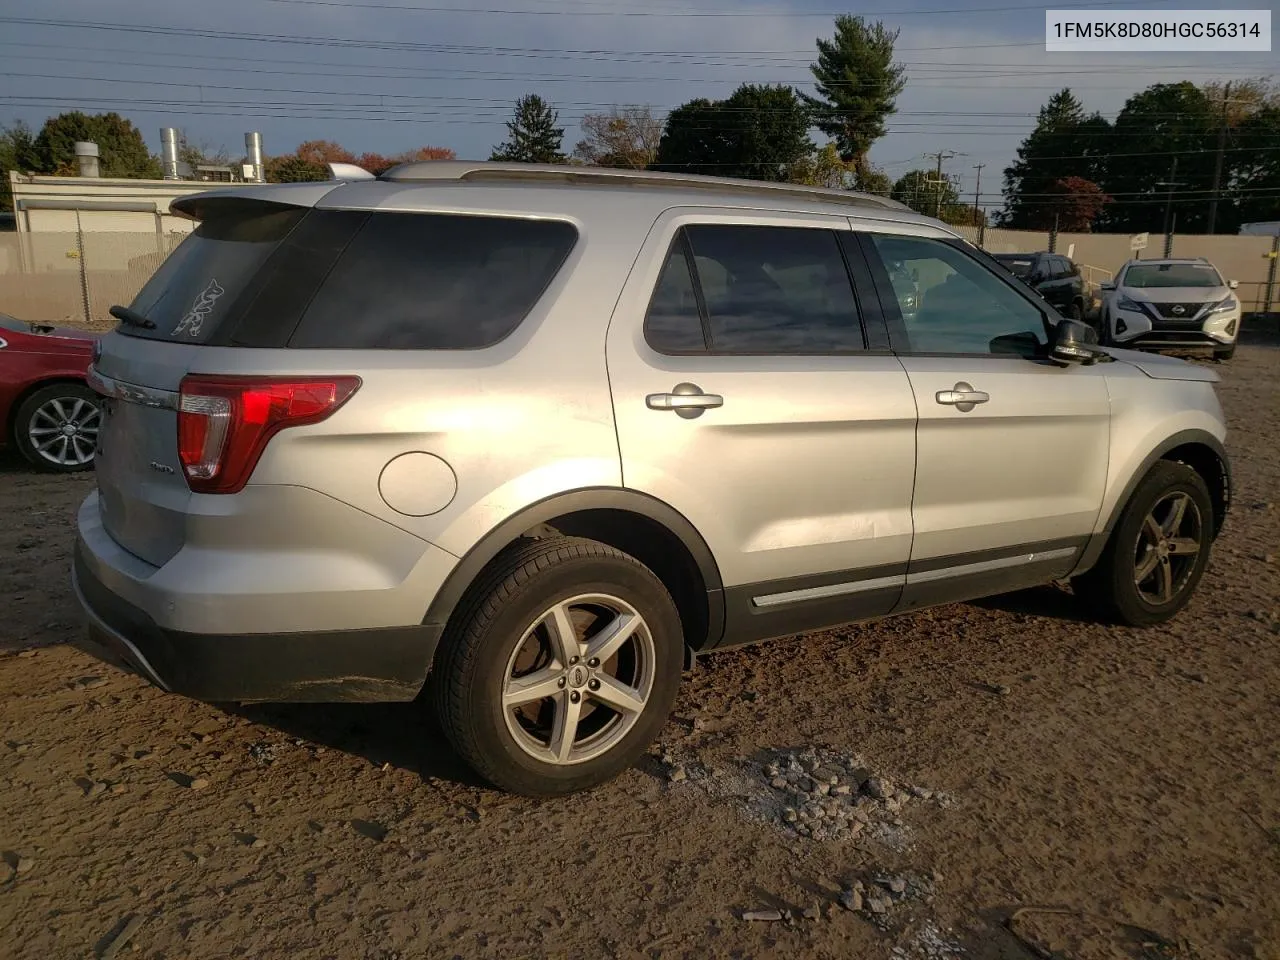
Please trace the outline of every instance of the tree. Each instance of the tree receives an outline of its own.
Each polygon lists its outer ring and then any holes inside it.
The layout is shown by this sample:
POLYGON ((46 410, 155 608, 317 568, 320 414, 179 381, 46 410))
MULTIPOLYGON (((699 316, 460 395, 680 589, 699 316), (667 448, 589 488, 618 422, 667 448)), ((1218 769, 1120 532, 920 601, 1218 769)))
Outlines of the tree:
POLYGON ((18 121, 11 125, 0 129, 0 209, 8 210, 12 208, 12 196, 9 175, 10 171, 33 171, 39 168, 40 161, 35 142, 35 134, 23 121, 18 121))
POLYGON ((322 181, 329 179, 329 171, 319 164, 303 159, 296 154, 269 157, 264 160, 264 172, 267 182, 278 183, 322 181))
POLYGON ((103 177, 160 178, 161 170, 159 160, 149 152, 141 134, 132 122, 113 112, 91 115, 75 111, 61 114, 46 121, 35 140, 39 173, 74 175, 79 171, 74 152, 74 142, 90 141, 99 145, 100 171, 103 177))
POLYGON ((1280 220, 1280 104, 1264 106, 1248 115, 1233 132, 1233 143, 1237 145, 1228 179, 1229 194, 1234 201, 1228 220, 1225 224, 1220 212, 1220 226, 1238 230, 1239 223, 1280 220))
POLYGON ((886 29, 880 21, 871 24, 859 16, 841 15, 835 20, 835 35, 831 40, 817 39, 818 60, 810 66, 818 96, 805 95, 804 99, 818 128, 834 139, 841 156, 860 172, 867 166, 867 155, 873 143, 887 133, 886 121, 896 110, 896 100, 906 83, 904 66, 893 61, 894 48, 900 31, 886 29))
POLYGON ((865 164, 862 169, 854 169, 853 174, 852 189, 863 192, 888 197, 892 192, 893 180, 886 172, 865 164))
POLYGON ((905 174, 896 181, 890 194, 891 198, 905 204, 915 211, 931 216, 937 216, 942 209, 960 205, 958 191, 949 179, 937 180, 935 172, 931 170, 917 169, 905 174))
POLYGON ((567 159, 561 151, 564 128, 556 126, 559 114, 537 94, 531 94, 521 98, 516 102, 513 119, 507 122, 508 139, 494 149, 490 159, 495 160, 529 163, 564 163, 567 159))
POLYGON ((322 168, 329 163, 356 163, 356 156, 336 142, 321 140, 306 141, 299 145, 295 152, 296 157, 306 163, 313 164, 322 168))
POLYGON ((1046 230, 1051 228, 1058 201, 1052 196, 1054 184, 1061 180, 1074 177, 1095 180, 1105 176, 1106 158, 1109 152, 1110 124, 1098 114, 1086 115, 1083 105, 1067 87, 1052 96, 1039 112, 1036 126, 1018 148, 1016 161, 1004 171, 1004 194, 1007 205, 1001 222, 1013 228, 1046 230))
POLYGON ((1080 177, 1071 176, 1057 180, 1048 187, 1045 209, 1046 214, 1056 218, 1057 229, 1068 232, 1090 232, 1106 204, 1112 201, 1097 184, 1080 177))
POLYGON ((206 164, 225 166, 231 162, 231 157, 225 147, 215 148, 205 140, 197 142, 190 139, 186 130, 179 131, 177 158, 180 163, 185 163, 194 170, 197 165, 206 164))
POLYGON ((835 144, 830 142, 810 156, 804 158, 792 165, 788 178, 791 182, 801 184, 832 189, 848 189, 853 176, 852 165, 841 158, 835 144))
POLYGON ((1157 84, 1129 97, 1115 120, 1112 139, 1114 158, 1098 183, 1114 199, 1101 218, 1107 230, 1130 233, 1162 231, 1170 187, 1160 185, 1174 180, 1172 208, 1177 217, 1176 229, 1180 232, 1196 232, 1204 227, 1211 190, 1220 110, 1196 85, 1186 81, 1175 84, 1157 84))
POLYGON ((655 162, 663 131, 663 124, 652 116, 652 110, 647 106, 614 107, 607 113, 588 114, 583 118, 582 127, 585 137, 577 143, 573 154, 574 158, 590 165, 641 170, 646 169, 655 162))
POLYGON ((455 151, 447 148, 425 146, 419 148, 408 150, 392 156, 386 156, 373 152, 366 152, 355 159, 356 165, 378 176, 398 164, 428 160, 449 160, 456 159, 455 151))
POLYGON ((794 91, 790 87, 743 84, 725 101, 693 100, 672 110, 668 116, 654 168, 661 170, 783 182, 790 177, 792 169, 811 155, 814 147, 808 136, 809 121, 808 112, 794 91))

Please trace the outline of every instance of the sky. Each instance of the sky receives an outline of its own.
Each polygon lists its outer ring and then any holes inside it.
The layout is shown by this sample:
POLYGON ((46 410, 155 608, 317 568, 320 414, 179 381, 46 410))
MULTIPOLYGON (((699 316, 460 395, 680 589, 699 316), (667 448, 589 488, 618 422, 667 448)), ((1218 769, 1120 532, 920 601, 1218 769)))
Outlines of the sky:
MULTIPOLYGON (((1129 95, 1155 82, 1226 80, 1280 74, 1277 53, 1046 54, 1044 47, 1044 5, 1008 0, 872 0, 855 7, 828 0, 771 0, 764 4, 724 0, 216 0, 0 0, 0 124, 23 119, 34 127, 62 110, 118 111, 135 122, 156 154, 162 126, 178 126, 195 142, 241 157, 245 131, 261 131, 267 154, 286 153, 308 138, 335 140, 353 151, 389 154, 424 145, 450 147, 462 158, 484 159, 503 137, 515 98, 537 92, 558 109, 571 151, 582 115, 622 104, 650 104, 658 116, 688 99, 725 97, 740 83, 786 83, 811 92, 816 37, 832 35, 835 14, 850 11, 901 30, 895 50, 908 78, 888 135, 874 146, 870 159, 895 178, 916 167, 933 167, 938 150, 954 154, 943 165, 971 201, 981 163, 981 205, 998 208, 1001 174, 1047 98, 1066 85, 1091 109, 1113 118, 1129 95)), ((1148 9, 1175 6, 1150 0, 1059 0, 1052 8, 1148 9)), ((1250 5, 1249 0, 1201 0, 1186 7, 1230 9, 1250 5)))

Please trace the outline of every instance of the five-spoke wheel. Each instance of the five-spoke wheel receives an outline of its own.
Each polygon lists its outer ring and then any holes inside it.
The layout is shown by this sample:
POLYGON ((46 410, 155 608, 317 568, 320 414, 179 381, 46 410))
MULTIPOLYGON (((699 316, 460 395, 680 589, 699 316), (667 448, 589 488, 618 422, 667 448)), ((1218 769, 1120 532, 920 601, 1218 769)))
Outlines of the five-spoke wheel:
POLYGON ((683 663, 683 632, 677 609, 662 582, 636 559, 600 542, 577 538, 557 537, 519 542, 494 561, 464 601, 445 634, 430 679, 430 697, 443 730, 463 758, 487 780, 509 791, 538 796, 568 793, 604 783, 635 761, 660 730, 673 704, 683 663))
POLYGON ((1096 566, 1074 582, 1076 592, 1099 609, 1109 619, 1135 626, 1146 626, 1164 622, 1176 615, 1189 601, 1207 563, 1214 529, 1213 505, 1204 481, 1192 467, 1172 461, 1159 461, 1141 481, 1127 503, 1096 566))

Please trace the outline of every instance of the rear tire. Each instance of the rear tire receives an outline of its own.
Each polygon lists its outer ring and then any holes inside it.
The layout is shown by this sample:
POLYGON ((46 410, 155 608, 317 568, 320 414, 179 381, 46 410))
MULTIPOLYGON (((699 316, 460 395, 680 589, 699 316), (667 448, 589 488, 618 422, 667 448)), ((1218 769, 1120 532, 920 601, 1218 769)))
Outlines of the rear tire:
POLYGON ((71 382, 57 383, 37 389, 18 407, 13 424, 13 442, 22 455, 36 468, 44 471, 65 473, 83 471, 92 467, 101 419, 100 397, 84 384, 71 382))
POLYGON ((429 696, 440 725, 460 756, 482 777, 501 789, 529 796, 555 796, 588 789, 607 782, 636 761, 660 731, 675 701, 683 663, 683 629, 675 606, 663 583, 636 559, 600 542, 559 536, 548 540, 521 540, 501 555, 472 589, 444 635, 429 684, 429 696))
POLYGON ((1070 319, 1084 323, 1085 317, 1083 306, 1078 302, 1073 302, 1069 310, 1069 315, 1070 319))
POLYGON ((1157 462, 1135 489, 1095 568, 1074 580, 1074 591, 1107 620, 1135 627, 1151 626, 1170 620, 1187 605, 1207 565, 1214 526, 1213 505, 1205 482, 1190 466, 1168 461, 1157 462))

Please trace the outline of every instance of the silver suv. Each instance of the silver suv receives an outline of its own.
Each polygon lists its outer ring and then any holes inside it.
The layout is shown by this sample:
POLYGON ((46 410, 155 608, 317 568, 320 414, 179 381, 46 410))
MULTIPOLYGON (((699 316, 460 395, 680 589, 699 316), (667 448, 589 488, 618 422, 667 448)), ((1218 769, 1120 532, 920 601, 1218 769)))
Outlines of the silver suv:
POLYGON ((207 700, 410 701, 422 694, 460 755, 493 784, 530 795, 560 794, 600 784, 636 760, 665 722, 683 670, 699 653, 1064 579, 1108 617, 1134 626, 1162 623, 1187 604, 1231 499, 1223 417, 1208 369, 1171 358, 1100 348, 1091 329, 1059 316, 999 265, 944 226, 883 198, 799 187, 565 167, 437 162, 402 165, 377 178, 247 188, 175 201, 199 226, 147 284, 101 344, 90 381, 105 400, 96 486, 79 511, 73 580, 95 636, 163 689, 207 700), (894 285, 888 265, 914 281, 894 285))

